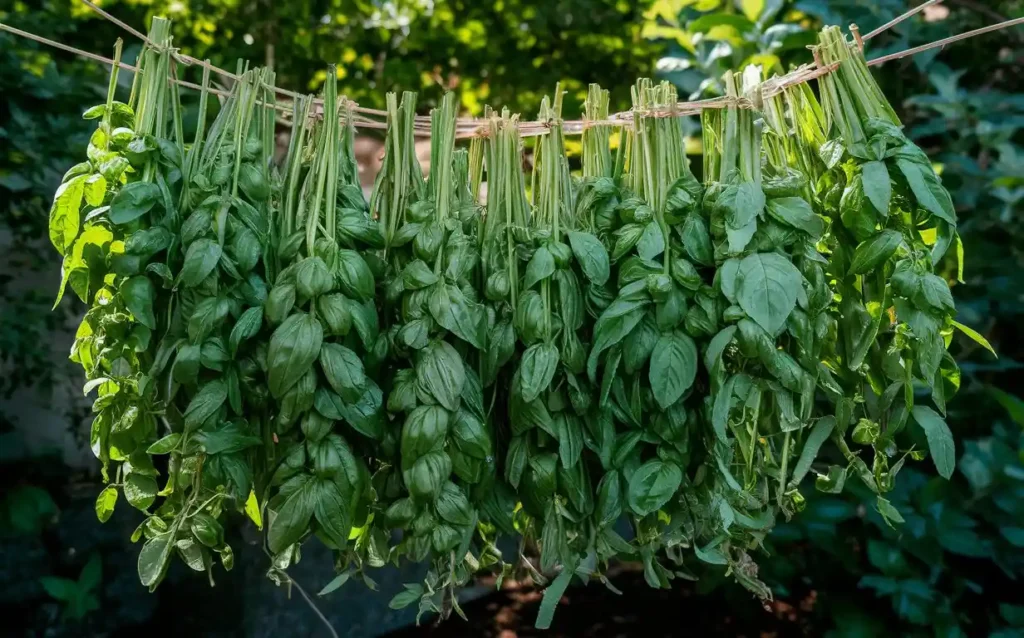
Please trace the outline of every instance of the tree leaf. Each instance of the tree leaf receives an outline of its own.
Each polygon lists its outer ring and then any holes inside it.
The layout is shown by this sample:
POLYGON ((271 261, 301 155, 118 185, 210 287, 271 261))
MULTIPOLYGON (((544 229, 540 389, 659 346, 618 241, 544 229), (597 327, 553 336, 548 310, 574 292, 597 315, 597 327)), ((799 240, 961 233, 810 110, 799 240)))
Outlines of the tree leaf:
POLYGON ((693 384, 697 370, 698 353, 694 341, 684 333, 678 331, 660 337, 651 355, 649 374, 649 380, 652 394, 655 400, 663 410, 676 403, 693 384))
POLYGON ((801 287, 802 276, 793 264, 781 255, 774 253, 758 253, 746 256, 740 263, 738 271, 737 301, 744 311, 770 335, 776 335, 784 325, 795 306, 801 287))
POLYGON ((577 231, 569 231, 567 235, 572 249, 584 273, 593 284, 601 286, 606 283, 610 275, 610 261, 607 251, 602 243, 591 234, 577 231))
POLYGON ((918 405, 913 407, 912 412, 915 421, 921 426, 925 433, 934 465, 941 476, 947 479, 951 478, 955 465, 955 447, 951 431, 940 415, 930 408, 918 405))
POLYGON ((879 213, 884 217, 888 216, 888 212, 891 198, 891 182, 887 167, 883 161, 871 161, 862 164, 862 182, 865 195, 879 213))

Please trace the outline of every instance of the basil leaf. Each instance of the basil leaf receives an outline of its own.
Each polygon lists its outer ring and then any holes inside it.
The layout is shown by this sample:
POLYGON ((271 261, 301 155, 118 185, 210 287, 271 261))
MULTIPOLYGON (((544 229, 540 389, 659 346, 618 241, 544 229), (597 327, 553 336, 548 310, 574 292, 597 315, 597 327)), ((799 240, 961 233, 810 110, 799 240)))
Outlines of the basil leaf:
POLYGON ((651 460, 640 466, 630 478, 627 493, 628 503, 633 512, 640 516, 644 516, 658 510, 669 502, 681 485, 682 473, 677 465, 656 460, 651 460))
POLYGON ((738 271, 737 302, 749 316, 771 335, 776 335, 782 328, 796 304, 797 297, 801 289, 802 276, 793 264, 782 256, 775 253, 754 253, 741 260, 738 271))
POLYGON ((183 266, 179 276, 179 281, 187 287, 194 287, 199 285, 216 267, 222 256, 222 247, 215 241, 208 238, 201 238, 192 243, 186 252, 183 266))
POLYGON ((853 254, 850 267, 850 274, 864 274, 870 272, 890 258, 903 243, 903 235, 897 230, 883 230, 857 246, 853 254))
POLYGON ((519 368, 521 390, 524 401, 532 401, 549 387, 557 369, 559 361, 559 350, 548 342, 531 346, 523 353, 519 368))
POLYGON ((110 202, 109 218, 114 224, 121 225, 134 221, 151 210, 161 197, 160 189, 155 183, 139 181, 128 184, 121 188, 110 202))
POLYGON ((572 249, 583 272, 593 284, 600 286, 606 283, 610 275, 610 263, 608 254, 603 244, 591 234, 577 231, 569 231, 567 235, 572 249))
POLYGON ((297 313, 288 317, 272 334, 267 351, 267 384, 273 398, 281 398, 303 376, 319 355, 323 337, 323 331, 319 322, 308 313, 297 313))
POLYGON ((862 173, 863 187, 865 195, 879 213, 884 217, 888 216, 892 190, 889 173, 884 161, 870 161, 862 165, 862 173))
POLYGON ((915 421, 921 426, 925 433, 934 465, 941 476, 947 479, 951 478, 955 465, 955 447, 951 432, 947 424, 935 411, 925 406, 914 406, 911 412, 915 421))
POLYGON ((657 403, 663 410, 677 402, 692 385, 696 376, 698 356, 696 345, 689 336, 677 331, 660 337, 651 356, 649 378, 652 395, 657 403))
POLYGON ((524 281, 524 287, 529 288, 553 275, 555 270, 555 264, 553 256, 546 246, 540 246, 534 253, 527 266, 524 281))

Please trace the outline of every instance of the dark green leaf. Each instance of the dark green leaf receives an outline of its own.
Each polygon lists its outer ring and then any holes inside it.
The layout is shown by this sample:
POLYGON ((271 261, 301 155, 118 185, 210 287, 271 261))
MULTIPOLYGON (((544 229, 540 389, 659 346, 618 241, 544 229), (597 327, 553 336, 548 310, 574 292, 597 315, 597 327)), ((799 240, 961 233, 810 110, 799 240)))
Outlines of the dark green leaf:
POLYGON ((128 184, 121 188, 110 202, 109 218, 116 225, 126 224, 137 219, 151 210, 161 197, 160 190, 156 183, 139 181, 128 184))
POLYGON ((666 463, 659 460, 651 460, 638 467, 630 478, 628 489, 628 501, 631 509, 638 515, 643 516, 655 512, 669 502, 681 485, 682 473, 679 467, 671 463, 666 463))
POLYGON ((925 432, 933 462, 940 475, 947 479, 951 478, 955 465, 955 449, 952 434, 948 426, 941 416, 931 409, 925 406, 913 406, 912 413, 914 419, 925 432))

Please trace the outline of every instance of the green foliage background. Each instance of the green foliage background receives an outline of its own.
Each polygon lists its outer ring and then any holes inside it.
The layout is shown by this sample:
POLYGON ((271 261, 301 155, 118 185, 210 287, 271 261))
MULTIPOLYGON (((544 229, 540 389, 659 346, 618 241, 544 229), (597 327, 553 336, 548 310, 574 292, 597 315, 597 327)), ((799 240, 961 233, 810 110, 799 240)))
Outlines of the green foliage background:
MULTIPOLYGON (((868 495, 852 489, 840 496, 815 495, 809 481, 807 511, 772 534, 761 575, 790 606, 802 603, 815 628, 843 636, 892 634, 1009 636, 1024 631, 1024 611, 1018 591, 1024 574, 1024 404, 1020 376, 1024 337, 1024 208, 1024 85, 1024 30, 1017 28, 882 66, 875 73, 912 137, 938 163, 958 209, 967 260, 963 283, 954 287, 960 321, 983 333, 999 351, 999 360, 965 340, 953 346, 964 376, 961 392, 951 404, 949 421, 957 439, 958 471, 950 483, 940 480, 927 462, 904 470, 892 499, 908 521, 897 530, 885 526, 868 495)), ((105 9, 140 29, 156 13, 174 19, 176 44, 184 52, 230 69, 238 57, 274 64, 281 87, 314 92, 323 84, 325 64, 338 63, 340 89, 364 106, 381 107, 386 90, 418 89, 423 107, 434 104, 447 87, 457 91, 466 114, 481 114, 484 105, 507 106, 529 118, 557 80, 567 89, 566 116, 574 118, 590 81, 612 89, 612 109, 626 109, 633 78, 652 73, 674 81, 683 95, 714 95, 721 72, 750 63, 784 67, 811 59, 806 47, 821 24, 859 24, 865 33, 909 8, 905 0, 495 0, 344 0, 283 2, 226 0, 104 2, 105 9)), ((48 345, 66 317, 48 310, 53 300, 25 281, 44 281, 49 292, 60 270, 44 239, 49 201, 62 173, 83 154, 90 128, 79 112, 103 97, 107 71, 98 65, 0 33, 0 395, 10 396, 29 387, 47 389, 70 373, 53 359, 48 345)), ((139 43, 73 0, 4 3, 1 22, 107 56, 116 37, 125 37, 125 60, 132 60, 139 43)), ((1022 0, 950 0, 869 42, 868 58, 1024 14, 1022 0)), ((46 491, 33 487, 32 452, 0 455, 3 484, 16 472, 18 487, 0 492, 0 535, 38 533, 39 521, 52 517, 54 502, 46 491)), ((736 597, 738 609, 761 613, 740 591, 719 587, 713 577, 697 584, 708 595, 736 597)), ((13 451, 14 426, 0 409, 0 446, 13 451)), ((690 148, 699 153, 699 134, 690 148)))

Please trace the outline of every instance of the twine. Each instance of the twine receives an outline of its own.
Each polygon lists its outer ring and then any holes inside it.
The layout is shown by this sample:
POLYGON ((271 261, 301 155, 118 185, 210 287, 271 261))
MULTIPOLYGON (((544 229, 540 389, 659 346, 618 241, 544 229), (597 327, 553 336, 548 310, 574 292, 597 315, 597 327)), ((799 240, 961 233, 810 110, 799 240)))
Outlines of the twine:
MULTIPOLYGON (((818 47, 811 47, 816 62, 803 65, 784 75, 767 79, 754 90, 742 96, 725 96, 696 101, 678 102, 671 106, 652 109, 635 109, 610 115, 604 120, 570 120, 557 122, 564 134, 577 135, 596 126, 631 127, 634 116, 657 117, 680 117, 699 114, 702 110, 729 108, 758 109, 763 101, 781 93, 790 87, 810 81, 837 70, 839 63, 823 64, 818 47)), ((1024 24, 1024 17, 1008 20, 867 61, 867 66, 877 66, 973 37, 1018 25, 1024 24)), ((135 66, 86 51, 0 23, 0 30, 110 66, 116 64, 123 69, 136 72, 135 66)), ((387 111, 363 107, 344 96, 338 97, 353 113, 354 127, 385 130, 388 123, 369 118, 364 115, 386 117, 387 111)), ((864 42, 943 0, 929 0, 861 37, 855 24, 850 27, 857 46, 863 51, 864 42)), ((456 124, 456 139, 466 139, 488 136, 488 120, 480 118, 458 118, 456 124)), ((163 50, 142 33, 100 8, 89 0, 80 1, 99 15, 155 49, 163 50)), ((172 48, 171 54, 183 64, 203 67, 223 77, 236 81, 240 76, 213 65, 207 60, 199 60, 172 48)), ((556 122, 549 121, 524 121, 520 123, 520 137, 534 137, 547 134, 556 122)), ((414 133, 419 137, 430 136, 430 116, 415 116, 414 133)), ((294 115, 294 109, 285 104, 257 102, 287 115, 294 115)), ((323 100, 314 98, 312 117, 323 118, 323 100)), ((190 89, 203 90, 201 85, 170 77, 171 82, 190 89)), ((303 97, 298 93, 277 87, 266 87, 295 100, 303 97)), ((229 92, 207 86, 208 91, 221 97, 230 97, 229 92)))

